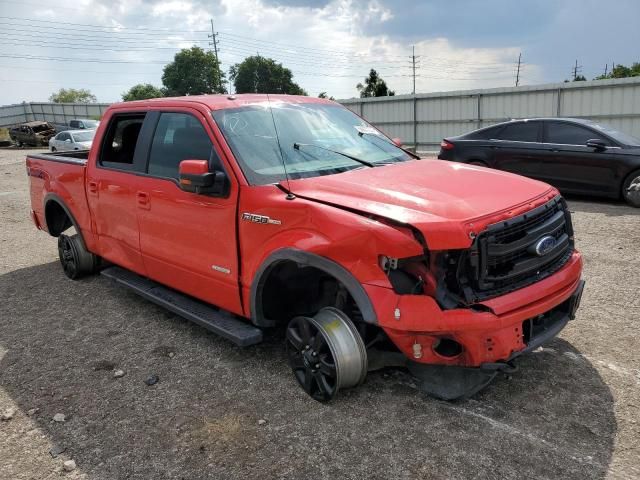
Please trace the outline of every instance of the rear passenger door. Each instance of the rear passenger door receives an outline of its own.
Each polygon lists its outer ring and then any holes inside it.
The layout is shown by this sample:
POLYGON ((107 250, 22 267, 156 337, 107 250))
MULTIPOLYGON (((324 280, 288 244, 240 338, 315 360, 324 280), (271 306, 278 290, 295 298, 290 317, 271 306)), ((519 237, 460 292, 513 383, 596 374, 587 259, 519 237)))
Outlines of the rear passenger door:
POLYGON ((519 121, 507 124, 499 133, 497 139, 493 145, 495 150, 494 161, 495 168, 523 175, 534 178, 538 178, 541 159, 549 153, 540 144, 542 132, 542 121, 519 121))
POLYGON ((86 176, 87 197, 102 256, 116 264, 144 275, 145 271, 140 250, 136 198, 138 175, 144 171, 146 161, 145 150, 139 146, 145 143, 140 138, 151 136, 147 132, 151 126, 147 112, 133 112, 129 113, 116 113, 111 116, 95 162, 89 161, 86 176))
POLYGON ((587 127, 564 121, 545 121, 544 144, 551 154, 541 170, 542 179, 565 191, 585 193, 617 194, 616 166, 614 154, 611 149, 616 147, 612 141, 587 127), (586 142, 592 139, 599 139, 611 148, 602 151, 586 146, 586 142))
POLYGON ((136 194, 141 249, 148 276, 175 289, 236 313, 242 313, 240 301, 238 278, 238 259, 236 229, 236 209, 238 190, 230 171, 223 164, 220 155, 221 151, 205 115, 198 110, 182 109, 158 112, 158 118, 149 147, 146 174, 140 177, 136 194), (178 169, 181 160, 209 160, 210 169, 225 170, 232 183, 228 196, 223 198, 186 192, 180 188, 178 181, 178 169))

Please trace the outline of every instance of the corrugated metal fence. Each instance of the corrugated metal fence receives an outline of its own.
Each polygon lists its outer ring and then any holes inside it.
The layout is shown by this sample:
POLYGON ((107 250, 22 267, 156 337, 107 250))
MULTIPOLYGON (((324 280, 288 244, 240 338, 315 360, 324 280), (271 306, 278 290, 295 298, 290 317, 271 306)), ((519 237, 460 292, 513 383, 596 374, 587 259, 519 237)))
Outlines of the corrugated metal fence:
POLYGON ((343 104, 372 123, 392 137, 400 137, 405 145, 416 145, 419 150, 435 150, 443 137, 457 135, 478 128, 515 118, 540 117, 578 117, 606 123, 622 131, 640 137, 640 77, 612 80, 605 80, 490 89, 461 91, 373 98, 338 100, 343 104))
POLYGON ((6 127, 25 122, 39 120, 59 124, 68 124, 69 120, 77 118, 89 118, 100 117, 109 105, 108 103, 53 103, 43 102, 41 103, 31 102, 0 107, 0 127, 6 127))

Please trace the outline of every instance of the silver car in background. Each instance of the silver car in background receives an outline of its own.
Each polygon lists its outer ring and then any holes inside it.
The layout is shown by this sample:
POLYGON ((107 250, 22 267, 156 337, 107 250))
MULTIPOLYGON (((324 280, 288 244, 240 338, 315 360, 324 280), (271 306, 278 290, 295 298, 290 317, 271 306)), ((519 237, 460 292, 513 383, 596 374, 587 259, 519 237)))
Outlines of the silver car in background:
POLYGON ((86 150, 90 149, 96 130, 67 130, 59 133, 48 141, 51 152, 62 151, 86 150))

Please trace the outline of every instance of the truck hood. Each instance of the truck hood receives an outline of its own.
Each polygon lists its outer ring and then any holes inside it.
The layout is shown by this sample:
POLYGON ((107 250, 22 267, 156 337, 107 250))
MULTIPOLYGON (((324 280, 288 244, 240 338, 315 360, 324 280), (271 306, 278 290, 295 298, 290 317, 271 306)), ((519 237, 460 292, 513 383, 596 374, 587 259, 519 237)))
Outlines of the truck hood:
POLYGON ((505 172, 458 163, 436 160, 415 160, 381 167, 357 169, 344 173, 289 181, 289 187, 296 196, 346 209, 365 215, 372 215, 414 227, 421 231, 430 249, 436 250, 445 249, 468 248, 472 242, 472 238, 489 224, 518 215, 539 205, 556 195, 557 191, 547 184, 505 172))

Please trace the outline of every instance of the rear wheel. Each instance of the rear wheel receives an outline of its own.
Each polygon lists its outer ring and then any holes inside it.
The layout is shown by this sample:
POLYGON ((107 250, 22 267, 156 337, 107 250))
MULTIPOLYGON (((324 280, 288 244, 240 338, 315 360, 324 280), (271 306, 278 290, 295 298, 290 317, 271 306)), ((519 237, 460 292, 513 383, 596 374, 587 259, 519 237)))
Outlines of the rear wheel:
POLYGON ((62 234, 58 238, 58 248, 59 258, 65 274, 70 279, 75 280, 92 273, 96 270, 98 260, 96 256, 86 250, 79 235, 69 236, 62 234))
POLYGON ((364 381, 367 371, 367 355, 364 343, 354 324, 343 311, 331 307, 324 307, 313 317, 298 316, 291 320, 286 330, 286 343, 289 362, 296 379, 303 389, 314 399, 323 402, 331 400, 342 389, 357 386, 364 381))
POLYGON ((636 170, 638 171, 633 172, 628 176, 623 184, 622 195, 625 201, 630 205, 636 207, 640 207, 640 170, 636 170))
POLYGON ((56 148, 52 146, 51 148, 51 152, 55 152, 56 150, 56 148))

